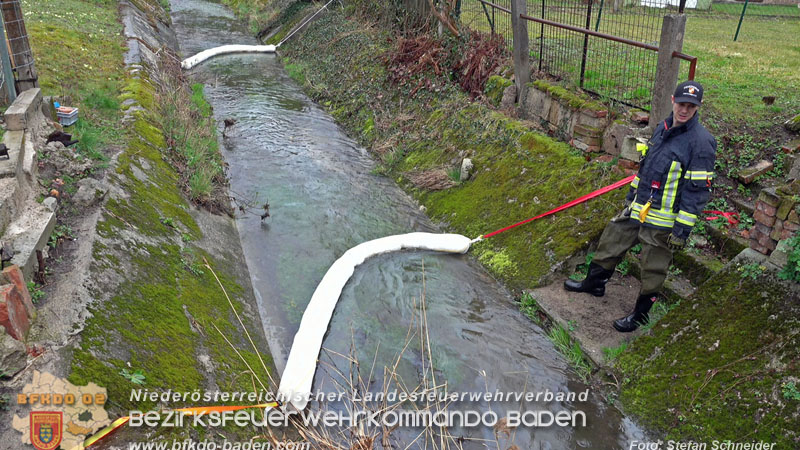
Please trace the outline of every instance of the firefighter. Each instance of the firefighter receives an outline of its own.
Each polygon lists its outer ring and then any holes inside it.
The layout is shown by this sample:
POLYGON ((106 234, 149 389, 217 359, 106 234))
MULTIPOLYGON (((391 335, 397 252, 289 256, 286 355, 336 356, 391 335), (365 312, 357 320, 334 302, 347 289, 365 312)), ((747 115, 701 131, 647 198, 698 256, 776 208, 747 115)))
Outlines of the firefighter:
POLYGON ((639 170, 631 185, 623 210, 604 229, 586 278, 579 282, 567 280, 564 288, 569 291, 589 293, 596 296, 604 296, 606 284, 614 272, 616 266, 631 247, 641 242, 641 288, 633 311, 627 316, 614 321, 613 327, 620 332, 632 332, 650 319, 648 314, 662 287, 672 259, 672 252, 685 246, 688 237, 701 212, 709 199, 715 162, 716 140, 699 122, 697 112, 702 104, 703 87, 695 81, 688 81, 678 85, 672 97, 672 114, 659 124, 646 146, 641 145, 642 156, 639 170))

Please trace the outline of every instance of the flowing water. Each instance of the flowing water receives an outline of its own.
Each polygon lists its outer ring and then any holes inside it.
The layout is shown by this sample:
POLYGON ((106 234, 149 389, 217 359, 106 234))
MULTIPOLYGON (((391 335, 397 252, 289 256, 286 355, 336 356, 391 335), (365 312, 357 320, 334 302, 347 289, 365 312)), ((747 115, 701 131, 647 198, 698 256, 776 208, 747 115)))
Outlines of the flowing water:
MULTIPOLYGON (((192 70, 195 77, 204 83, 218 122, 230 117, 237 122, 222 141, 234 195, 259 205, 269 201, 271 217, 264 221, 252 214, 238 218, 237 223, 264 327, 277 368, 282 369, 307 302, 328 267, 349 248, 371 239, 414 231, 439 232, 411 199, 389 179, 373 174, 374 160, 339 129, 330 116, 314 104, 286 74, 276 56, 246 54, 217 57, 192 70)), ((377 368, 389 365, 401 354, 398 372, 406 384, 414 385, 425 364, 418 337, 401 353, 410 324, 418 319, 423 292, 437 383, 447 380, 449 392, 578 392, 586 390, 540 328, 522 315, 505 290, 469 257, 420 252, 402 252, 374 257, 359 267, 343 291, 325 340, 321 367, 349 370, 342 354, 355 354, 366 371, 375 359, 377 368)), ((588 402, 455 403, 451 409, 503 412, 507 410, 583 411, 587 417, 587 427, 518 427, 512 439, 522 449, 627 448, 629 440, 642 435, 635 425, 591 394, 588 402)), ((224 44, 257 44, 226 7, 203 0, 172 0, 171 10, 183 57, 224 44)), ((488 441, 466 441, 465 448, 495 448, 494 431, 486 426, 455 430, 455 434, 488 441)), ((313 391, 336 392, 331 369, 318 370, 313 391)), ((395 438, 408 442, 415 434, 400 429, 395 438)), ((380 368, 372 377, 379 387, 383 380, 380 368)))

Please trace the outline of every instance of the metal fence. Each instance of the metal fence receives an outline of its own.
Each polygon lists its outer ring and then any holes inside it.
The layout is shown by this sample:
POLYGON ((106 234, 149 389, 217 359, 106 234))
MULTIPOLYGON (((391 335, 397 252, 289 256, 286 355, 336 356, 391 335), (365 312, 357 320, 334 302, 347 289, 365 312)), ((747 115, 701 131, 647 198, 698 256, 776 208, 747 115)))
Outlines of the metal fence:
POLYGON ((461 23, 472 29, 483 32, 501 34, 510 48, 513 46, 513 37, 511 17, 511 0, 495 0, 491 1, 483 0, 462 0, 460 4, 460 10, 459 19, 461 23))
MULTIPOLYGON (((545 23, 529 22, 528 29, 532 63, 539 71, 596 94, 634 106, 648 109, 656 71, 657 53, 651 48, 636 47, 626 43, 597 37, 545 23)), ((532 19, 539 19, 643 43, 657 48, 661 30, 661 22, 669 0, 626 0, 627 6, 616 0, 527 0, 527 15, 532 19)), ((510 0, 462 0, 461 11, 462 23, 476 30, 503 34, 507 41, 512 43, 510 0)))
POLYGON ((649 48, 590 35, 540 23, 529 23, 529 40, 533 52, 532 57, 540 70, 590 92, 634 106, 648 109, 655 79, 658 56, 654 49, 658 48, 664 11, 661 7, 668 0, 647 0, 648 6, 633 5, 614 8, 614 0, 607 2, 602 0, 597 4, 580 0, 542 0, 535 5, 528 1, 528 16, 585 29, 627 40, 647 44, 649 48))

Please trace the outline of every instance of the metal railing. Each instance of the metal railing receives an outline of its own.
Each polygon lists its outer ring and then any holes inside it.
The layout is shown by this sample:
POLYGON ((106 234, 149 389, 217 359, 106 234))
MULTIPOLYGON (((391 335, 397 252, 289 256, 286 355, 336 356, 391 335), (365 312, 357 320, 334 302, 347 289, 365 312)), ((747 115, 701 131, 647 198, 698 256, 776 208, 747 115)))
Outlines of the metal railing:
MULTIPOLYGON (((658 52, 659 48, 658 46, 632 40, 599 32, 563 24, 543 19, 536 18, 524 14, 520 16, 524 19, 535 22, 584 34, 588 36, 593 36, 611 41, 616 42, 643 49, 658 52)), ((690 63, 688 80, 693 80, 695 76, 697 60, 696 57, 676 51, 672 53, 672 57, 688 61, 690 63)), ((585 63, 585 58, 582 62, 582 76, 584 75, 585 63)), ((584 41, 584 56, 586 53, 586 41, 584 41)))

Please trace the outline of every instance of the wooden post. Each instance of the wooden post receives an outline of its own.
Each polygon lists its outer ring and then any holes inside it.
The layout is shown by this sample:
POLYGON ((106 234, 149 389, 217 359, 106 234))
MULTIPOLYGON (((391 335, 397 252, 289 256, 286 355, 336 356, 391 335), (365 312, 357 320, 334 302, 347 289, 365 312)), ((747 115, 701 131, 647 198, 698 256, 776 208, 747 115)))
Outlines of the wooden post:
POLYGON ((20 7, 19 0, 0 0, 0 9, 2 9, 3 20, 11 53, 10 57, 16 74, 16 88, 18 93, 29 89, 38 87, 38 78, 36 74, 33 56, 24 23, 24 19, 20 7))
POLYGON ((521 18, 519 14, 527 14, 527 0, 511 0, 511 9, 513 36, 513 52, 512 52, 514 67, 516 89, 517 93, 516 98, 518 104, 523 103, 526 97, 527 91, 527 84, 530 80, 529 45, 527 20, 521 18))
POLYGON ((656 75, 651 103, 651 109, 649 125, 654 128, 658 123, 669 115, 672 109, 671 98, 676 86, 680 67, 680 60, 672 57, 673 51, 681 52, 685 31, 686 15, 680 14, 670 14, 664 16, 661 37, 659 45, 656 75))

